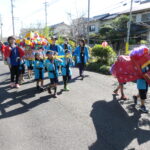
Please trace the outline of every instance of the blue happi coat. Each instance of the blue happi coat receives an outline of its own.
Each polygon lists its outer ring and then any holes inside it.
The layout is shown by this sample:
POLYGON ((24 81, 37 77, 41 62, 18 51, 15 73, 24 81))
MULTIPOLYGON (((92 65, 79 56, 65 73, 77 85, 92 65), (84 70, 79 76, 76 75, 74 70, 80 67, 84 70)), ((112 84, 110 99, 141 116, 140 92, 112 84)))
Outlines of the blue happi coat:
MULTIPOLYGON (((71 45, 67 44, 67 48, 72 54, 72 49, 71 45)), ((65 51, 65 44, 62 44, 61 46, 65 51)))
POLYGON ((34 63, 34 69, 35 75, 35 79, 44 79, 44 61, 42 60, 35 60, 34 63))
POLYGON ((59 75, 58 66, 60 66, 60 62, 58 60, 54 59, 55 60, 46 59, 45 64, 46 69, 47 67, 48 74, 48 78, 53 79, 53 78, 57 78, 59 75))
MULTIPOLYGON (((81 63, 81 48, 79 45, 77 48, 76 46, 75 52, 74 50, 73 56, 76 56, 76 59, 77 63, 81 63)), ((88 62, 89 58, 89 49, 86 45, 84 48, 84 63, 86 64, 88 62)))
POLYGON ((47 46, 46 49, 47 50, 51 50, 58 53, 59 56, 62 55, 66 54, 64 52, 64 50, 61 46, 56 44, 54 45, 50 44, 52 45, 47 46))
POLYGON ((74 61, 70 58, 64 58, 62 64, 61 63, 62 69, 62 76, 72 76, 72 71, 71 67, 74 66, 74 61))

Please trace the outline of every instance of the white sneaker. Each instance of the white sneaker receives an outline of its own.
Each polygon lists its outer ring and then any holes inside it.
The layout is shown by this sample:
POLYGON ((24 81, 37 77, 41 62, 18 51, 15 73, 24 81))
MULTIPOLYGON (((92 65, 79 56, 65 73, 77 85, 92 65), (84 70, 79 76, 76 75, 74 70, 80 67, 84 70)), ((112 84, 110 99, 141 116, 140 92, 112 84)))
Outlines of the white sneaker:
POLYGON ((16 88, 20 88, 20 85, 18 84, 16 84, 16 88))

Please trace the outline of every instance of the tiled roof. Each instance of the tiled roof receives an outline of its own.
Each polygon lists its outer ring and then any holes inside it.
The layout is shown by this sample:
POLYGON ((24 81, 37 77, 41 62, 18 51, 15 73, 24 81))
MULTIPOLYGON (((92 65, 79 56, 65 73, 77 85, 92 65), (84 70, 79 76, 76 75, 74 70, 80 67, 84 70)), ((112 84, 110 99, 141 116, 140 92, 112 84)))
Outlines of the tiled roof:
POLYGON ((103 20, 107 20, 116 18, 116 17, 120 15, 118 14, 110 14, 110 15, 104 18, 103 19, 103 20))
POLYGON ((63 22, 49 26, 52 28, 54 28, 60 25, 67 25, 63 22))

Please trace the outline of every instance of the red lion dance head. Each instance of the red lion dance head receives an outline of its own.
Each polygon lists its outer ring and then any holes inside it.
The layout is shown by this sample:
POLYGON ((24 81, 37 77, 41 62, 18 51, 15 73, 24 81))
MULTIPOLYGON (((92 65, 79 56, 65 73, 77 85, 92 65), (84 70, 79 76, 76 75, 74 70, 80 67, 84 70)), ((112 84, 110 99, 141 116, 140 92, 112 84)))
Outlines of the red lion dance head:
POLYGON ((148 83, 150 86, 150 50, 145 46, 140 46, 131 51, 130 55, 129 56, 125 56, 123 55, 119 56, 117 60, 113 65, 111 69, 111 71, 112 75, 116 77, 118 79, 119 83, 124 83, 137 80, 137 79, 141 79, 141 78, 145 79, 148 83))

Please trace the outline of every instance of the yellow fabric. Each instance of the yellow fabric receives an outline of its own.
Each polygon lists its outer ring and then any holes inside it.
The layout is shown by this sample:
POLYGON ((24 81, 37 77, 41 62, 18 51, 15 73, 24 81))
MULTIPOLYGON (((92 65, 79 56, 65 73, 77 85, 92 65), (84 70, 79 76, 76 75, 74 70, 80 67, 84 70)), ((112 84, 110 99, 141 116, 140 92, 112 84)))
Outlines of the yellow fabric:
POLYGON ((142 69, 149 65, 150 63, 150 61, 148 61, 142 65, 142 69))

